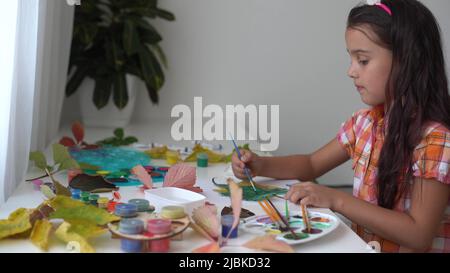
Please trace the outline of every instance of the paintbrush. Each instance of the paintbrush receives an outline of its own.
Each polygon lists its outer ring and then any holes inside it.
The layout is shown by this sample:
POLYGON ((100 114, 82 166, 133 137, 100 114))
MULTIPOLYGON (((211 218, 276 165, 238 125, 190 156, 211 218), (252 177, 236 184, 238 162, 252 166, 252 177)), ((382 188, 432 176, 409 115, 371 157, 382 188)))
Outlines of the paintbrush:
POLYGON ((306 226, 307 232, 310 233, 311 227, 309 220, 309 216, 305 205, 300 205, 301 207, 302 213, 302 217, 304 222, 306 226))
MULTIPOLYGON (((246 167, 244 167, 244 171, 252 186, 254 191, 256 192, 256 188, 254 184, 254 182, 251 176, 248 168, 246 167)), ((239 159, 242 160, 241 157, 242 157, 239 149, 232 135, 230 133, 229 135, 231 138, 232 142, 234 146, 239 159)))
POLYGON ((275 205, 269 200, 271 199, 266 199, 270 204, 272 208, 276 213, 282 222, 290 232, 291 232, 295 239, 299 239, 299 238, 296 233, 292 230, 289 224, 289 219, 284 219, 280 212, 276 209, 275 205))

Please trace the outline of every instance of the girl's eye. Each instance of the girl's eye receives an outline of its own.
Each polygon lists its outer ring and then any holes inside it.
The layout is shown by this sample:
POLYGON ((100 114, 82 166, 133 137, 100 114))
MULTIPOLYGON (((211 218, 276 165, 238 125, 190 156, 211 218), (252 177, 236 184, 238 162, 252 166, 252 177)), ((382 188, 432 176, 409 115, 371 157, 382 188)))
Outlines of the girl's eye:
POLYGON ((368 64, 369 61, 367 60, 360 60, 359 63, 364 66, 368 64))

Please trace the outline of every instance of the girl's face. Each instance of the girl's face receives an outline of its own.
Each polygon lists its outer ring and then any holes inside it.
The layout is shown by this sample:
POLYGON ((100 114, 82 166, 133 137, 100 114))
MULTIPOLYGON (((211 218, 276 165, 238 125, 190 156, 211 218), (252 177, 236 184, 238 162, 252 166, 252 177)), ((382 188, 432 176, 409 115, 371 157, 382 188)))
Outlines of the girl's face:
POLYGON ((376 37, 369 27, 362 26, 358 29, 348 28, 345 35, 347 48, 351 58, 351 64, 347 75, 352 78, 356 88, 360 95, 363 102, 368 105, 373 106, 384 104, 386 99, 385 94, 386 85, 391 72, 392 58, 392 52, 389 50, 380 46, 373 41, 376 37))

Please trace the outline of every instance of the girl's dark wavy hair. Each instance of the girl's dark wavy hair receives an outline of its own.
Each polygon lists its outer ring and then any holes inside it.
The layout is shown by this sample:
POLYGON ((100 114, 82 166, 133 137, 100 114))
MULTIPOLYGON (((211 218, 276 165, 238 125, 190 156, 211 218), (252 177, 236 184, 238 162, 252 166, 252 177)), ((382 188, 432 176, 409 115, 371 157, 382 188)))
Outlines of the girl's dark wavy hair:
POLYGON ((436 121, 450 129, 450 98, 439 26, 435 18, 428 8, 418 1, 414 0, 386 0, 382 2, 392 10, 392 16, 378 6, 361 5, 352 9, 348 18, 347 27, 364 31, 361 27, 368 27, 376 36, 375 40, 366 33, 369 38, 379 45, 392 51, 393 60, 391 74, 386 87, 386 116, 387 124, 385 140, 381 152, 378 167, 377 183, 378 187, 378 204, 385 208, 393 208, 406 189, 409 181, 413 178, 412 173, 412 163, 413 151, 423 137, 424 123, 430 121, 436 121))

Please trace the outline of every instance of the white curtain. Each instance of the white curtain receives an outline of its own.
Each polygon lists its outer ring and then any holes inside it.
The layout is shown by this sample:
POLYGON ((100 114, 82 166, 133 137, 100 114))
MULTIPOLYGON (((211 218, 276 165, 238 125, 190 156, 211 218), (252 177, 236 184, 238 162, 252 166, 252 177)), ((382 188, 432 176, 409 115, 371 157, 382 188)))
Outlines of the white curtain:
MULTIPOLYGON (((56 136, 58 131, 67 73, 74 11, 73 6, 69 6, 66 1, 56 0, 19 0, 14 2, 18 5, 17 14, 17 29, 15 35, 14 59, 12 83, 10 89, 5 89, 10 98, 6 106, 9 110, 8 117, 4 126, 5 119, 0 117, 1 127, 0 135, 2 140, 0 145, 0 204, 4 202, 14 191, 18 184, 24 181, 24 177, 28 167, 28 155, 30 150, 44 150, 56 136)), ((0 24, 4 25, 2 21, 4 16, 0 16, 0 24)), ((13 22, 6 22, 9 28, 13 22)))

